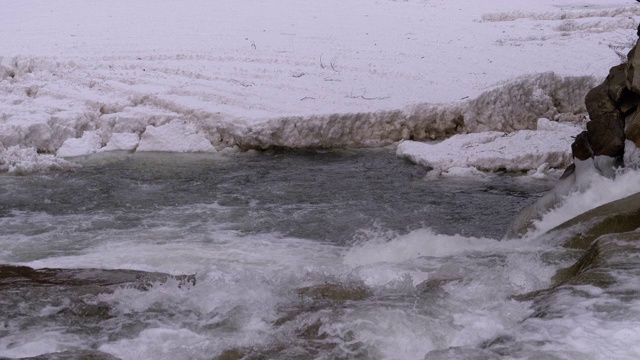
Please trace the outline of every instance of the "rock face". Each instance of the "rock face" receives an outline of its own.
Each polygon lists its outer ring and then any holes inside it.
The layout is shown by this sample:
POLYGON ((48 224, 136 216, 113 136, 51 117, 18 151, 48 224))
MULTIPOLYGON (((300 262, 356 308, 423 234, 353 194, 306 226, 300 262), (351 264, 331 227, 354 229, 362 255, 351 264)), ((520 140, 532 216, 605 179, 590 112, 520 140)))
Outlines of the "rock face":
MULTIPOLYGON (((586 149, 591 149, 590 157, 599 156, 607 156, 618 159, 624 155, 624 143, 625 139, 624 126, 624 113, 621 109, 622 94, 627 90, 625 79, 625 64, 611 68, 609 75, 602 84, 589 91, 585 98, 585 103, 590 119, 587 125, 587 132, 578 137, 572 146, 575 157, 581 160, 586 160, 587 153, 586 149)), ((625 103, 625 109, 629 111, 630 104, 625 103)), ((634 111, 637 104, 633 104, 634 111)))
MULTIPOLYGON (((585 98, 585 103, 590 119, 587 125, 587 131, 576 138, 572 146, 574 158, 581 160, 585 160, 599 156, 606 156, 615 159, 610 162, 619 166, 623 165, 623 158, 625 151, 625 140, 629 140, 640 146, 640 111, 637 111, 640 100, 640 52, 636 51, 637 45, 629 52, 627 62, 611 68, 609 74, 603 83, 589 91, 585 98)), ((598 169, 603 173, 611 173, 603 169, 598 169)))

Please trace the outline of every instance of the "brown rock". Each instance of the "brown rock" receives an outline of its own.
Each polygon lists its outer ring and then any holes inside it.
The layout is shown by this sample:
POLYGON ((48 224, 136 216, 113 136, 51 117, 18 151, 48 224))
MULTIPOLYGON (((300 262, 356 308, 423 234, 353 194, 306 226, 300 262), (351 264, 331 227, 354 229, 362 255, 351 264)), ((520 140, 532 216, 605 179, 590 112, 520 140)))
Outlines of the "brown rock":
MULTIPOLYGON (((609 97, 609 89, 613 76, 609 76, 605 82, 589 91, 585 98, 585 104, 591 120, 587 123, 588 139, 594 155, 605 155, 613 157, 621 156, 624 152, 624 117, 621 111, 617 108, 616 103, 609 97)), ((618 71, 613 71, 614 76, 618 71)))
POLYGON ((589 91, 585 97, 585 105, 589 114, 591 119, 599 118, 604 115, 618 111, 615 103, 609 96, 609 87, 606 81, 602 84, 597 86, 589 91))
POLYGON ((568 248, 579 249, 587 249, 594 240, 603 235, 621 233, 633 231, 640 228, 640 192, 628 197, 609 203, 588 211, 554 228, 551 232, 566 231, 573 234, 563 245, 568 248))
POLYGON ((365 299, 371 296, 370 290, 361 284, 353 285, 326 283, 297 289, 298 295, 310 297, 316 299, 339 301, 357 301, 365 299))
POLYGON ((620 64, 622 65, 615 66, 611 68, 609 74, 606 79, 604 84, 607 84, 608 90, 608 94, 611 100, 616 104, 618 104, 622 97, 624 91, 627 90, 626 81, 626 64, 620 64))
POLYGON ((628 89, 639 95, 640 95, 640 71, 636 71, 640 69, 640 57, 635 56, 637 44, 631 50, 628 55, 628 61, 626 67, 626 85, 628 89))
POLYGON ((640 97, 636 94, 629 90, 625 88, 622 92, 619 99, 616 103, 619 110, 625 115, 627 115, 635 111, 640 101, 640 97))
POLYGON ((637 112, 627 118, 627 123, 625 129, 625 135, 627 139, 635 143, 636 146, 640 147, 640 112, 637 112))
POLYGON ((578 135, 576 137, 572 145, 571 145, 573 157, 582 160, 586 160, 590 158, 594 155, 590 145, 587 131, 583 131, 578 135))
POLYGON ((587 127, 589 142, 594 155, 606 155, 614 158, 621 157, 624 153, 624 143, 625 139, 624 126, 624 122, 621 112, 609 114, 593 120, 587 123, 587 127))

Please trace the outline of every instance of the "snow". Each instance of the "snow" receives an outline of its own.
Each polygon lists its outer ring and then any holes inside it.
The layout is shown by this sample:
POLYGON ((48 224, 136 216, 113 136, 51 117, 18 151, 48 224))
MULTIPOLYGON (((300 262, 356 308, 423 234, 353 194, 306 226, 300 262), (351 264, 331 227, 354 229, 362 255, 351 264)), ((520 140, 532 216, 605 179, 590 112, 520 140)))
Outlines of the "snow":
POLYGON ((538 130, 521 130, 510 133, 496 132, 496 131, 456 135, 439 143, 426 143, 411 141, 405 141, 398 145, 397 152, 398 156, 433 169, 436 174, 449 173, 452 169, 456 174, 460 174, 460 168, 472 168, 482 171, 496 171, 503 170, 515 172, 521 172, 533 170, 532 175, 543 177, 545 171, 551 168, 563 168, 572 162, 571 148, 567 145, 572 142, 572 137, 584 130, 580 127, 564 124, 554 124, 550 120, 542 118, 538 120, 538 130))
POLYGON ((103 147, 99 149, 100 152, 111 151, 132 151, 136 149, 139 143, 139 138, 137 134, 133 133, 112 133, 109 142, 103 147))
POLYGON ((0 173, 5 171, 10 174, 23 175, 51 170, 66 170, 73 169, 80 166, 50 154, 38 154, 34 148, 20 148, 17 146, 12 146, 6 149, 0 143, 0 173))
POLYGON ((211 144, 204 135, 200 134, 193 125, 176 120, 156 128, 150 124, 142 135, 137 151, 157 151, 180 152, 215 152, 215 148, 211 144), (180 141, 177 142, 173 140, 177 137, 180 141))
POLYGON ((435 140, 469 132, 533 130, 539 117, 553 118, 565 114, 583 113, 582 99, 587 90, 606 75, 609 68, 621 61, 615 51, 624 52, 633 44, 640 8, 628 1, 606 0, 591 4, 579 0, 522 2, 490 1, 389 0, 263 1, 258 0, 186 1, 59 1, 30 0, 0 3, 0 142, 6 147, 32 148, 61 157, 103 151, 136 149, 133 133, 141 140, 136 151, 208 151, 228 148, 259 149, 275 146, 307 147, 381 146, 404 140, 435 140), (157 130, 175 121, 183 122, 184 130, 160 136, 157 130), (83 134, 95 131, 101 136, 100 148, 95 148, 83 134))
POLYGON ((60 157, 73 157, 87 155, 95 153, 101 148, 101 136, 95 131, 86 131, 81 138, 70 138, 65 141, 56 154, 60 157))

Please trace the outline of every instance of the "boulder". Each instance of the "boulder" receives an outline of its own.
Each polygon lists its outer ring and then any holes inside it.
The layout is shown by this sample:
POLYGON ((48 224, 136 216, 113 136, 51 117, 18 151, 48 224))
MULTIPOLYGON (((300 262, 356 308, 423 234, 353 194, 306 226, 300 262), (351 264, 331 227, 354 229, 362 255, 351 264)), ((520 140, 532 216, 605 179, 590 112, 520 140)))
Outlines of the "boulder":
MULTIPOLYGON (((620 82, 620 67, 614 67, 604 83, 594 88, 588 92, 585 98, 585 104, 591 120, 587 123, 588 141, 592 150, 594 155, 604 155, 616 158, 624 154, 624 114, 619 110, 615 101, 611 99, 610 94, 622 96, 622 90, 619 84, 614 82, 620 82)), ((584 150, 583 143, 577 146, 579 150, 584 150)), ((583 151, 579 155, 584 157, 585 152, 583 151)), ((583 142, 584 138, 578 139, 583 142)))
POLYGON ((640 269, 636 266, 629 265, 640 265, 640 233, 635 231, 630 232, 604 235, 597 238, 589 247, 576 263, 567 268, 561 269, 554 275, 553 280, 555 286, 566 284, 577 285, 591 285, 605 288, 615 283, 615 278, 611 275, 612 271, 633 271, 637 273, 640 269), (634 255, 621 257, 619 254, 634 255))
POLYGON ((607 84, 608 90, 608 95, 615 105, 619 103, 624 93, 627 89, 626 82, 626 64, 620 64, 620 65, 612 67, 604 83, 607 84))
POLYGON ((572 145, 571 145, 573 157, 580 160, 586 160, 594 156, 594 154, 589 141, 588 132, 584 131, 577 135, 572 145))
POLYGON ((615 158, 621 157, 624 153, 624 143, 625 139, 624 126, 624 120, 621 112, 618 111, 592 120, 587 123, 587 128, 589 143, 594 155, 603 155, 615 158))
POLYGON ((590 117, 592 120, 601 118, 611 113, 618 111, 615 103, 609 96, 609 83, 607 82, 608 78, 605 82, 595 87, 589 91, 585 97, 585 105, 590 117))
POLYGON ((616 107, 622 114, 627 115, 635 110, 638 104, 639 96, 627 88, 626 77, 626 64, 621 64, 611 68, 605 83, 608 87, 608 97, 612 100, 616 107))
POLYGON ((627 140, 631 141, 638 147, 640 147, 640 112, 636 112, 631 116, 628 117, 626 122, 627 122, 625 129, 625 135, 627 140))
POLYGON ((563 246, 574 249, 587 249, 595 239, 603 235, 635 231, 640 228, 640 192, 625 198, 605 204, 582 214, 560 225, 550 232, 556 233, 567 231, 571 234, 563 246))
POLYGON ((640 58, 635 56, 637 44, 631 50, 628 54, 628 61, 626 67, 626 85, 628 89, 632 91, 636 94, 640 95, 640 71, 636 71, 640 68, 640 58))
POLYGON ((619 98, 616 103, 619 109, 625 116, 628 115, 636 110, 639 102, 640 102, 640 97, 628 89, 624 88, 621 93, 619 98))

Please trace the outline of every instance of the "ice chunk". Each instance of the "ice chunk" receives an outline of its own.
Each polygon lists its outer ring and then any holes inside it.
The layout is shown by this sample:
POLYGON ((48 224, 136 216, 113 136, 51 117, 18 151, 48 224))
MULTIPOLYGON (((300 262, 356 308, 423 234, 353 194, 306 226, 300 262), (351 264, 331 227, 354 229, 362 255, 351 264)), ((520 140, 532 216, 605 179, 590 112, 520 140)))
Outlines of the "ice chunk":
POLYGON ((432 168, 437 172, 447 173, 452 169, 456 168, 456 173, 460 173, 459 168, 470 167, 483 171, 495 171, 502 170, 518 172, 536 170, 535 175, 540 177, 550 168, 562 168, 570 164, 572 160, 570 145, 573 137, 582 130, 578 127, 562 124, 551 125, 547 119, 541 119, 537 122, 539 127, 545 129, 554 129, 553 131, 543 130, 523 130, 514 132, 510 134, 499 132, 487 132, 454 136, 437 144, 408 141, 403 142, 398 146, 397 155, 419 164, 432 168))
POLYGON ((70 138, 65 141, 57 152, 57 157, 71 157, 82 156, 92 154, 98 151, 102 145, 102 140, 97 131, 86 131, 81 138, 70 138))
POLYGON ((175 152, 215 152, 216 150, 204 134, 198 132, 195 125, 178 120, 173 120, 170 123, 157 127, 151 125, 147 126, 145 131, 142 135, 140 141, 137 151, 152 151, 175 152))
POLYGON ((109 141, 105 147, 99 149, 99 152, 112 151, 130 151, 135 150, 138 145, 140 140, 137 134, 133 133, 113 133, 109 141))

